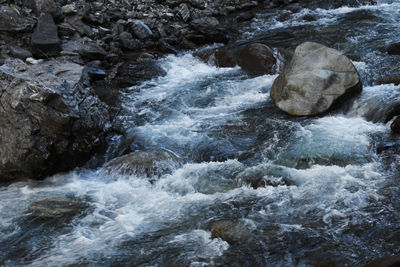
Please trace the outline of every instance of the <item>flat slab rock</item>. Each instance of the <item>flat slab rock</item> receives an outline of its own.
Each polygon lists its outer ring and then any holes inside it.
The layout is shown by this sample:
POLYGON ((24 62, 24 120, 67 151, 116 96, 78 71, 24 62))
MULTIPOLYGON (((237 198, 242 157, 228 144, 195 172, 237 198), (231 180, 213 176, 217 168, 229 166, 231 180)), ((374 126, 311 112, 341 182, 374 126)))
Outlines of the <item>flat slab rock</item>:
POLYGON ((359 92, 362 87, 359 75, 356 69, 352 63, 345 55, 334 49, 312 42, 305 42, 297 47, 291 61, 280 75, 275 80, 271 89, 270 94, 277 107, 289 114, 298 116, 317 115, 327 111, 336 101, 353 93, 359 92))

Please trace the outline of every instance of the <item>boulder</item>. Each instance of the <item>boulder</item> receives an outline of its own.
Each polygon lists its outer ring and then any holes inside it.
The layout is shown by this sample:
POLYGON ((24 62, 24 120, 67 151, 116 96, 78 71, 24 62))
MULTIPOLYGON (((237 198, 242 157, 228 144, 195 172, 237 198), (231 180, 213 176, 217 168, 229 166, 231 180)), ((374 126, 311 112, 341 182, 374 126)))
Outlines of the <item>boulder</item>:
POLYGON ((289 114, 298 116, 315 115, 320 114, 326 111, 334 104, 346 99, 350 95, 361 91, 362 85, 357 70, 349 59, 337 50, 312 42, 305 42, 296 48, 293 58, 280 75, 275 79, 270 92, 271 97, 279 108, 289 114))
POLYGON ((215 62, 218 67, 234 67, 239 64, 238 63, 237 55, 237 51, 230 49, 226 47, 221 47, 217 49, 214 55, 215 55, 215 62))
POLYGON ((273 74, 277 72, 277 60, 274 54, 274 50, 268 46, 264 44, 258 43, 254 43, 249 45, 244 48, 241 54, 239 63, 242 69, 248 73, 254 75, 273 74))
POLYGON ((88 206, 86 203, 72 200, 64 199, 44 199, 36 202, 32 202, 28 208, 28 212, 31 213, 31 216, 39 218, 45 220, 58 218, 75 216, 85 210, 88 206))
POLYGON ((175 154, 170 151, 162 149, 157 150, 141 151, 136 151, 126 155, 117 158, 111 161, 105 165, 104 170, 108 173, 112 173, 112 172, 124 175, 134 175, 139 176, 152 177, 156 176, 159 177, 164 174, 169 173, 178 168, 182 166, 183 161, 175 154))
POLYGON ((388 54, 393 55, 400 55, 400 42, 396 43, 394 43, 389 46, 388 49, 388 54))
POLYGON ((67 17, 64 21, 68 24, 80 34, 83 35, 90 36, 92 33, 91 27, 86 24, 82 21, 82 16, 76 15, 75 16, 67 17))
POLYGON ((0 7, 0 33, 1 31, 12 32, 19 32, 28 31, 32 30, 35 24, 35 20, 29 17, 25 16, 16 8, 12 6, 2 5, 0 7))
POLYGON ((88 79, 88 75, 83 71, 83 67, 77 64, 55 60, 51 60, 33 65, 28 65, 19 59, 8 59, 0 68, 0 126, 0 181, 24 178, 38 179, 59 172, 69 170, 86 162, 101 144, 110 125, 108 111, 105 104, 100 101, 91 88, 88 79))
POLYGON ((197 38, 189 37, 187 36, 186 38, 196 43, 196 44, 200 42, 220 42, 224 43, 227 42, 228 38, 226 34, 227 29, 223 27, 220 23, 217 18, 213 17, 209 16, 211 17, 202 17, 195 19, 190 22, 190 25, 196 30, 205 36, 206 40, 201 39, 200 37, 198 41, 194 40, 197 38))
POLYGON ((137 36, 140 40, 148 39, 153 36, 153 32, 151 30, 143 21, 139 20, 134 20, 132 24, 132 30, 136 37, 137 36))
POLYGON ((31 42, 32 50, 33 54, 37 57, 43 57, 47 58, 48 57, 57 56, 61 50, 60 41, 56 24, 54 22, 53 18, 50 14, 46 13, 41 15, 39 19, 35 29, 32 35, 31 42))
POLYGON ((88 38, 82 38, 77 37, 71 39, 73 40, 65 41, 62 44, 62 49, 64 54, 79 54, 83 59, 88 60, 92 60, 103 59, 107 54, 107 53, 99 44, 92 40, 88 38))

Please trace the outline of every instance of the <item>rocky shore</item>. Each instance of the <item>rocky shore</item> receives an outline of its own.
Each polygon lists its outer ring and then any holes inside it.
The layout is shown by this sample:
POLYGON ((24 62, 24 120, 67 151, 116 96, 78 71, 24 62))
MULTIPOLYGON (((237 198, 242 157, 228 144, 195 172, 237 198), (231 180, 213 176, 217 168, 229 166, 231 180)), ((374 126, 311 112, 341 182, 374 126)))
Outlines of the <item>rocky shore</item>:
MULTIPOLYGON (((81 165, 89 159, 105 142, 107 135, 121 130, 113 126, 113 119, 120 109, 118 102, 119 89, 131 86, 162 73, 152 62, 165 54, 175 54, 183 50, 193 50, 208 44, 221 43, 227 45, 197 55, 208 61, 211 57, 216 65, 222 67, 240 66, 252 76, 280 73, 291 57, 294 49, 272 48, 263 43, 234 43, 240 34, 238 30, 255 19, 255 14, 273 10, 282 12, 282 21, 287 15, 298 12, 303 8, 330 8, 345 5, 354 6, 365 3, 374 4, 374 1, 307 1, 277 0, 253 1, 231 0, 206 1, 190 0, 92 1, 16 0, 12 1, 1 1, 0 24, 0 74, 1 78, 0 97, 0 121, 2 125, 0 139, 0 181, 7 181, 20 178, 40 178, 81 165)), ((391 55, 396 53, 396 44, 390 48, 391 55)), ((397 120, 391 128, 397 132, 397 120)), ((391 117, 399 114, 392 112, 391 117)))

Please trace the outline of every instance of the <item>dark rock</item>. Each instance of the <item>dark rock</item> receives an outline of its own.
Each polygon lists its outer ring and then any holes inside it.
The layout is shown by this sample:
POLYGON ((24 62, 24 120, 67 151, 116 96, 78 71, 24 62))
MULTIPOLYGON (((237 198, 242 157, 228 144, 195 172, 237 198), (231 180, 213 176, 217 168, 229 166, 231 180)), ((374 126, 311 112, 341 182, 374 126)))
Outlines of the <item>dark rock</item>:
POLYGON ((245 47, 242 52, 240 58, 239 64, 243 70, 250 74, 255 75, 273 74, 277 72, 276 66, 277 60, 274 55, 274 50, 268 46, 263 44, 258 43, 254 43, 245 47))
MULTIPOLYGON (((200 40, 203 42, 220 42, 224 43, 228 41, 228 38, 226 34, 227 29, 220 25, 220 22, 214 17, 202 17, 191 21, 190 25, 206 37, 206 40, 200 40)), ((196 43, 200 42, 196 42, 193 38, 188 38, 186 35, 186 38, 196 43)))
POLYGON ((255 15, 253 12, 249 11, 246 11, 241 13, 237 16, 237 20, 240 21, 247 21, 252 19, 256 16, 255 15))
POLYGON ((58 12, 57 11, 57 6, 54 0, 27 0, 27 3, 30 8, 35 12, 35 14, 39 16, 42 13, 48 13, 52 15, 52 16, 56 16, 58 12))
POLYGON ((153 36, 153 32, 151 30, 143 21, 139 20, 134 20, 132 24, 132 30, 136 37, 137 37, 142 40, 147 39, 153 36))
POLYGON ((12 32, 19 32, 28 31, 32 30, 36 22, 32 18, 25 16, 23 16, 19 10, 15 7, 13 6, 1 5, 0 8, 0 33, 1 31, 12 32))
POLYGON ((220 220, 222 221, 217 221, 212 224, 211 229, 211 238, 220 238, 229 243, 232 244, 240 242, 241 243, 245 242, 246 243, 250 243, 254 241, 254 235, 253 237, 251 226, 246 225, 245 222, 241 221, 225 220, 220 220))
POLYGON ((270 92, 271 97, 279 108, 289 114, 299 116, 320 114, 328 110, 333 104, 346 99, 351 95, 362 91, 362 85, 357 70, 349 59, 338 51, 313 42, 305 42, 296 48, 294 56, 283 72, 276 78, 270 92))
POLYGON ((123 48, 130 50, 136 50, 140 48, 141 47, 141 43, 140 40, 136 39, 133 38, 132 34, 131 34, 128 32, 122 32, 119 36, 119 38, 123 48))
POLYGON ((79 54, 82 58, 86 60, 90 60, 103 59, 107 54, 107 52, 99 45, 95 42, 87 38, 82 39, 78 37, 72 40, 63 42, 62 46, 63 52, 75 53, 79 54))
POLYGON ((14 57, 22 59, 25 59, 29 57, 32 57, 32 53, 29 51, 18 46, 14 45, 9 45, 8 47, 11 55, 14 57))
POLYGON ((86 203, 72 200, 62 199, 45 199, 31 203, 28 209, 32 216, 45 220, 66 217, 71 217, 77 215, 89 207, 86 203))
POLYGON ((400 74, 394 74, 392 75, 386 76, 381 78, 377 80, 377 84, 390 84, 399 85, 400 83, 400 74))
POLYGON ((0 180, 4 181, 21 178, 27 178, 38 179, 59 172, 69 170, 84 163, 101 144, 110 123, 107 108, 98 98, 90 87, 88 79, 82 74, 83 67, 77 64, 53 60, 35 65, 27 65, 19 59, 8 59, 0 69, 0 122, 1 126, 0 131, 0 180))
POLYGON ((182 166, 183 161, 176 155, 168 150, 160 149, 161 150, 140 151, 136 151, 124 156, 115 159, 106 164, 103 170, 109 173, 116 173, 126 175, 132 175, 150 177, 157 176, 159 177, 164 174, 169 173, 178 168, 182 166))
POLYGON ((133 86, 145 80, 149 80, 158 76, 162 76, 166 74, 164 70, 153 61, 155 60, 144 60, 139 62, 135 61, 129 61, 125 62, 119 66, 114 82, 116 83, 115 87, 121 88, 133 86))
POLYGON ((237 55, 237 51, 228 47, 219 47, 215 53, 215 62, 218 67, 234 67, 239 64, 238 63, 237 55))
POLYGON ((61 49, 60 44, 60 40, 58 36, 57 26, 55 24, 53 19, 51 15, 47 13, 41 15, 39 19, 35 29, 32 35, 31 41, 32 51, 35 56, 40 57, 48 57, 57 56, 61 49))
POLYGON ((303 20, 311 22, 312 21, 316 21, 317 19, 315 16, 308 14, 304 15, 302 18, 303 20))
POLYGON ((399 43, 395 43, 390 45, 388 48, 388 54, 393 55, 400 55, 400 41, 399 43))
POLYGON ((66 24, 67 23, 73 28, 80 34, 83 35, 90 36, 92 33, 90 26, 86 25, 82 20, 82 16, 76 15, 77 16, 67 17, 65 20, 66 24))
POLYGON ((393 122, 392 121, 391 128, 392 132, 399 134, 400 134, 400 116, 397 116, 393 122))

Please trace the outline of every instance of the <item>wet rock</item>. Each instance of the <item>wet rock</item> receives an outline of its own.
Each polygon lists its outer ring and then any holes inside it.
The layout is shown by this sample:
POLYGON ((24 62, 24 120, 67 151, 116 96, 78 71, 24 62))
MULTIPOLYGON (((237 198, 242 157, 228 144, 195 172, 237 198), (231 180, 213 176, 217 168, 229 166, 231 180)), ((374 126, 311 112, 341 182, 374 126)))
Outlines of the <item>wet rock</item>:
POLYGON ((301 18, 306 21, 313 22, 311 21, 316 21, 317 19, 315 16, 308 14, 305 15, 301 18))
POLYGON ((119 38, 123 48, 130 50, 136 50, 140 48, 141 47, 141 43, 140 40, 133 38, 132 34, 131 34, 128 32, 122 32, 119 36, 119 38))
POLYGON ((18 59, 8 59, 0 69, 0 122, 1 126, 0 131, 0 180, 3 181, 22 178, 38 179, 59 172, 69 170, 84 163, 100 146, 110 124, 107 108, 98 98, 90 87, 87 75, 83 72, 83 67, 74 63, 52 60, 34 65, 28 65, 18 59))
POLYGON ((360 92, 362 88, 360 78, 356 69, 349 59, 338 51, 313 42, 305 42, 297 47, 294 55, 292 59, 281 74, 276 78, 270 91, 271 97, 275 101, 275 105, 287 113, 291 115, 301 116, 306 115, 315 115, 320 114, 326 111, 334 104, 346 99, 352 94, 360 92))
POLYGON ((26 59, 27 58, 32 57, 32 53, 29 51, 18 46, 14 45, 9 45, 8 47, 11 55, 14 57, 22 59, 26 59))
POLYGON ((217 221, 212 224, 211 229, 211 238, 220 238, 227 242, 231 244, 239 242, 251 243, 254 239, 251 232, 252 225, 246 225, 246 223, 242 221, 222 220, 221 221, 217 221))
POLYGON ((400 55, 400 41, 399 43, 395 43, 390 45, 388 48, 388 54, 393 55, 400 55))
POLYGON ((392 74, 394 75, 389 75, 381 78, 377 80, 377 84, 390 84, 399 85, 400 83, 400 75, 392 74))
POLYGON ((89 207, 87 204, 83 202, 76 201, 64 199, 46 199, 38 201, 31 203, 28 209, 32 216, 40 218, 45 220, 64 217, 69 217, 77 215, 89 207))
POLYGON ((35 29, 32 35, 31 42, 32 51, 35 56, 40 57, 50 57, 57 56, 61 50, 60 41, 57 28, 51 15, 47 13, 42 15, 41 15, 39 19, 35 29))
POLYGON ((116 87, 121 88, 133 86, 145 80, 149 80, 158 76, 162 76, 167 73, 159 66, 155 64, 154 60, 148 59, 149 60, 138 61, 140 62, 134 61, 128 61, 119 66, 114 82, 116 87))
POLYGON ((19 32, 28 31, 32 30, 36 22, 31 18, 23 15, 15 6, 1 5, 0 8, 0 33, 1 31, 12 32, 19 32))
POLYGON ((397 116, 393 122, 392 121, 391 128, 392 132, 399 134, 400 134, 400 116, 397 116))
POLYGON ((382 258, 375 260, 363 266, 366 267, 393 267, 400 266, 400 254, 395 254, 397 255, 390 256, 386 256, 382 258))
POLYGON ((35 12, 35 14, 39 16, 42 13, 48 13, 52 15, 52 16, 56 16, 57 14, 57 6, 54 0, 28 0, 27 3, 30 8, 35 12))
POLYGON ((169 173, 178 168, 182 166, 183 161, 175 154, 167 150, 159 149, 161 150, 140 151, 136 151, 124 156, 115 159, 109 162, 104 168, 105 171, 109 173, 115 172, 119 174, 128 175, 135 175, 140 176, 151 177, 155 176, 159 177, 164 174, 169 173))
POLYGON ((251 167, 246 169, 237 175, 236 179, 237 179, 240 184, 249 185, 253 188, 255 189, 261 187, 271 186, 288 185, 288 181, 285 181, 282 177, 276 178, 278 177, 273 177, 264 166, 254 166, 256 167, 251 167))
POLYGON ((132 30, 135 35, 136 36, 140 39, 142 40, 147 39, 153 36, 153 32, 151 30, 143 21, 139 20, 134 20, 132 24, 132 30))
POLYGON ((266 45, 258 43, 254 43, 245 47, 242 52, 239 63, 242 69, 248 73, 252 75, 256 75, 273 74, 277 72, 276 65, 277 61, 274 55, 273 49, 266 45))
POLYGON ((220 49, 219 47, 215 53, 215 62, 218 67, 234 67, 237 65, 238 65, 237 53, 238 52, 233 49, 231 49, 227 47, 221 47, 220 49))

